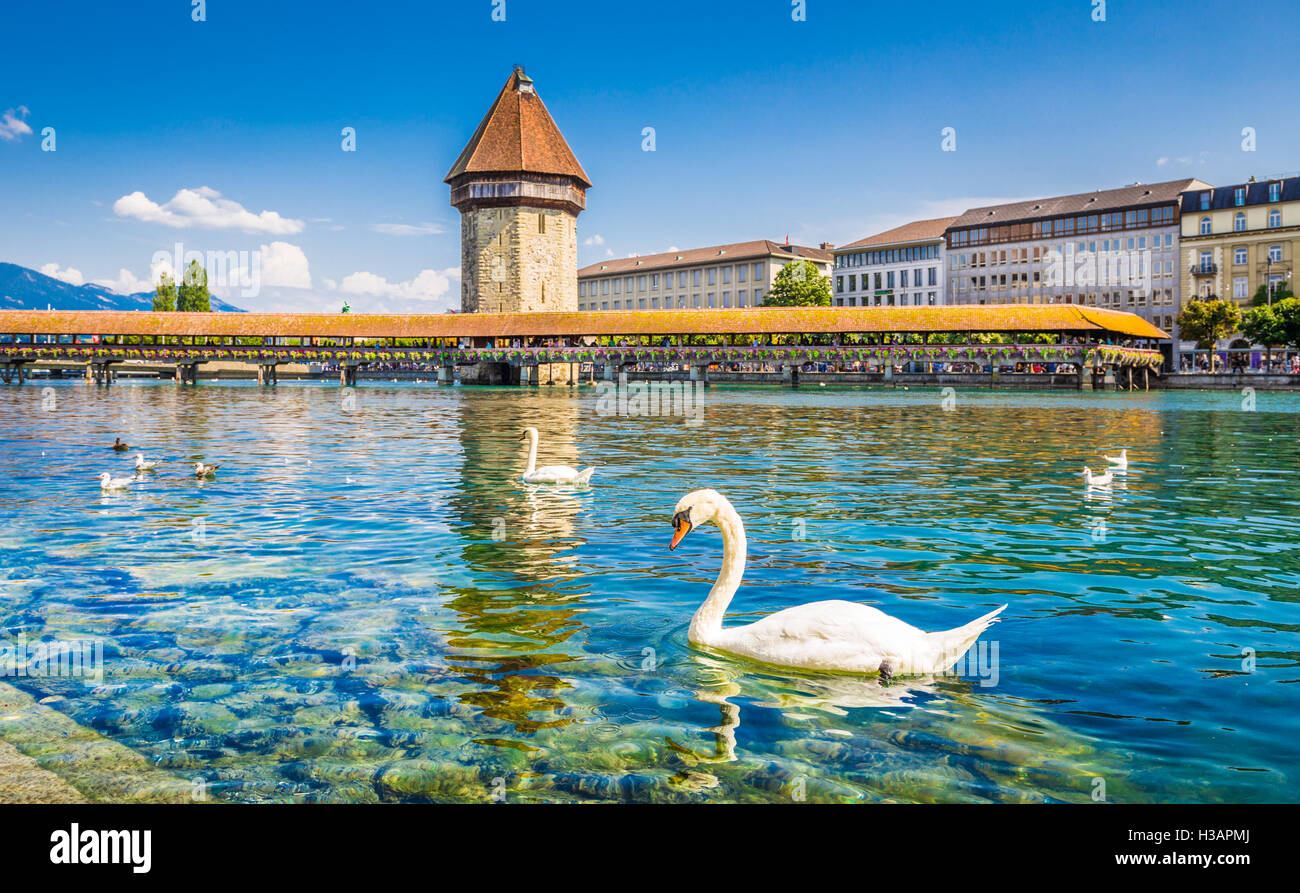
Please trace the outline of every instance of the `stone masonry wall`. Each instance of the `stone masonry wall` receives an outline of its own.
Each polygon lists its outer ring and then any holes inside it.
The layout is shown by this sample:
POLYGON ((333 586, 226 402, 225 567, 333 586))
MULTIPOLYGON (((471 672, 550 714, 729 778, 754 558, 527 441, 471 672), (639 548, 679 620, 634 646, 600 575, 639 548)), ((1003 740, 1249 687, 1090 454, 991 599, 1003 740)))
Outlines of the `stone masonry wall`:
POLYGON ((568 212, 545 208, 510 207, 468 210, 462 214, 462 313, 577 310, 577 218, 568 212))

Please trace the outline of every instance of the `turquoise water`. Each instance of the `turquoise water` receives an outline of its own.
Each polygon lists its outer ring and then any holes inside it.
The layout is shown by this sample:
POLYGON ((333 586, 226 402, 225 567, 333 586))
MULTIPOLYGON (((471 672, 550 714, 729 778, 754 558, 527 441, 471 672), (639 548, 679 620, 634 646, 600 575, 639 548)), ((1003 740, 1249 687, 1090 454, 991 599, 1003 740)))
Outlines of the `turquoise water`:
POLYGON ((938 390, 711 388, 703 421, 600 415, 594 390, 452 388, 367 381, 350 394, 331 384, 118 384, 40 383, 0 388, 0 628, 7 637, 103 643, 103 681, 11 675, 3 680, 184 779, 201 779, 211 798, 230 801, 1069 801, 1296 801, 1300 636, 1300 396, 1260 393, 1252 413, 1237 394, 958 391, 948 411, 938 390), (893 682, 779 672, 695 650, 685 631, 721 563, 721 537, 706 526, 669 553, 673 504, 697 486, 727 494, 747 523, 751 559, 729 623, 810 600, 841 598, 870 603, 924 629, 952 628, 1006 601, 1005 618, 983 636, 989 666, 965 675, 893 682), (598 465, 590 491, 532 489, 520 483, 522 425, 541 429, 540 462, 598 465), (124 494, 100 494, 97 473, 129 474, 130 460, 107 447, 119 435, 166 464, 124 494), (1080 467, 1125 446, 1134 467, 1112 494, 1085 496, 1080 467), (185 462, 220 462, 216 479, 196 483, 185 462))

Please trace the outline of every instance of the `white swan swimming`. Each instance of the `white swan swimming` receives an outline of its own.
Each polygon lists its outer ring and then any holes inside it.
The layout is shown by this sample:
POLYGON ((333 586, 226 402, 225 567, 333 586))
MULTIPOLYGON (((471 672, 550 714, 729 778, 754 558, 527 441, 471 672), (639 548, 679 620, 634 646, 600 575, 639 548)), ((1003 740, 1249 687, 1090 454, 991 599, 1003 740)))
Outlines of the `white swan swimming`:
POLYGON ((1127 448, 1121 450, 1120 455, 1114 457, 1103 454, 1103 459, 1118 469, 1122 469, 1126 470, 1128 466, 1127 448))
POLYGON ((124 490, 128 488, 130 484, 135 482, 135 478, 113 478, 107 471, 100 475, 99 479, 101 491, 107 491, 124 490))
POLYGON ((525 483, 536 484, 574 484, 585 485, 589 483, 596 468, 590 466, 580 472, 576 469, 566 466, 559 465, 536 468, 536 460, 539 436, 538 429, 530 426, 523 429, 519 440, 529 440, 527 463, 522 479, 525 483))
POLYGON ((1109 469, 1102 474, 1094 474, 1089 467, 1084 466, 1082 474, 1087 488, 1109 488, 1113 482, 1113 471, 1109 469))
POLYGON ((687 637, 694 643, 771 664, 813 670, 892 676, 896 674, 916 675, 945 672, 957 662, 1006 605, 952 630, 927 633, 868 605, 839 600, 814 602, 779 611, 747 625, 723 629, 724 614, 743 578, 747 546, 742 520, 728 500, 717 492, 707 488, 687 494, 678 502, 673 519, 675 532, 669 548, 673 550, 694 527, 713 521, 723 534, 723 566, 708 596, 691 621, 687 637))
POLYGON ((134 468, 137 472, 154 471, 159 463, 155 460, 154 461, 146 460, 142 453, 138 453, 135 460, 134 468))

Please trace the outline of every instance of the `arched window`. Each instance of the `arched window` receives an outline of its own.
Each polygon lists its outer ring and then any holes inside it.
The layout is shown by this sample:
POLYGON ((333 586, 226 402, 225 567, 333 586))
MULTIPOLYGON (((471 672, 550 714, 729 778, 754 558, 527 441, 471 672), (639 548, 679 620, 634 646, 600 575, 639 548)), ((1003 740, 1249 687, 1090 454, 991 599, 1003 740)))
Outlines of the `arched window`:
POLYGON ((1208 235, 1212 233, 1211 225, 1211 221, 1209 217, 1202 217, 1200 223, 1200 235, 1208 235))
POLYGON ((1277 228, 1281 226, 1281 212, 1277 209, 1273 209, 1269 211, 1268 220, 1268 226, 1271 228, 1277 228))
POLYGON ((1246 230, 1246 215, 1242 212, 1238 212, 1234 218, 1234 230, 1240 232, 1246 230))

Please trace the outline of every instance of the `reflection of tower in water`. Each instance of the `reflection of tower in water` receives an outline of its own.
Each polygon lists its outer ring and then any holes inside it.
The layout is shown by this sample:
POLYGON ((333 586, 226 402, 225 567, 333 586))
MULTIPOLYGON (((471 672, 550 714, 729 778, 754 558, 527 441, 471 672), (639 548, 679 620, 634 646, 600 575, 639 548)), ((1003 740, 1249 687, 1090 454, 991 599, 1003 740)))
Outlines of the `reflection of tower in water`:
POLYGON ((520 482, 526 444, 518 440, 523 426, 537 426, 547 464, 577 464, 576 433, 579 405, 567 395, 530 394, 515 402, 497 395, 468 394, 462 402, 459 432, 464 461, 458 492, 451 499, 451 510, 464 527, 463 562, 482 583, 471 587, 452 587, 447 607, 457 613, 461 631, 448 634, 448 662, 476 687, 459 698, 523 733, 569 724, 568 706, 558 693, 572 686, 564 677, 545 671, 549 666, 575 660, 578 652, 564 649, 564 643, 584 627, 578 618, 583 587, 571 553, 580 543, 573 531, 584 496, 574 489, 531 487, 520 482))

